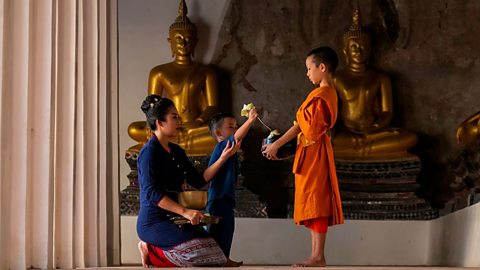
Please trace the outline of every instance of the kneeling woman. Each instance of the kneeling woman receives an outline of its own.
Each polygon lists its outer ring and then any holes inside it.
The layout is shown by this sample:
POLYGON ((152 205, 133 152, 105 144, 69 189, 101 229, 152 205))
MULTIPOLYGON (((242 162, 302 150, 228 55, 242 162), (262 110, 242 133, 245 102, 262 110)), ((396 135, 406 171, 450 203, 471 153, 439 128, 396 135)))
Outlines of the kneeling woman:
POLYGON ((137 232, 141 241, 138 245, 142 258, 143 267, 155 266, 160 267, 222 266, 228 261, 214 239, 210 238, 201 226, 196 226, 204 215, 199 211, 185 208, 177 202, 177 194, 182 191, 182 184, 185 182, 197 188, 205 186, 227 159, 239 149, 239 143, 229 146, 224 150, 220 159, 201 175, 190 162, 184 150, 179 146, 168 141, 176 136, 180 123, 177 110, 171 100, 155 95, 149 95, 142 104, 142 111, 146 114, 147 124, 152 131, 152 136, 140 151, 137 166, 140 190, 140 209, 137 222, 137 232), (177 214, 189 220, 191 224, 184 225, 180 228, 170 220, 172 214, 177 214))

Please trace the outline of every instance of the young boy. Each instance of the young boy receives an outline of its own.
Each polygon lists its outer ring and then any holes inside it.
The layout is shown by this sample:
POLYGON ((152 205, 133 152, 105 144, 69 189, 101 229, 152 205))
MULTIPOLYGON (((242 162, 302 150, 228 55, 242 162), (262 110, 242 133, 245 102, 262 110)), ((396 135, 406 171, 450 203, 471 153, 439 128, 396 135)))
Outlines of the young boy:
MULTIPOLYGON (((235 198, 234 189, 238 174, 238 155, 236 153, 227 160, 223 166, 211 181, 208 192, 207 212, 212 216, 217 216, 221 217, 219 223, 210 225, 208 229, 210 236, 215 239, 227 258, 229 258, 234 230, 234 216, 235 198)), ((209 129, 211 134, 218 142, 212 154, 209 162, 209 166, 214 163, 220 157, 223 150, 232 144, 240 143, 258 116, 257 112, 253 107, 249 112, 247 121, 237 130, 237 122, 234 116, 229 113, 220 113, 214 116, 209 124, 209 129)), ((240 266, 243 262, 235 262, 229 259, 227 264, 231 266, 240 266)))
POLYGON ((310 229, 312 250, 310 257, 301 262, 294 265, 299 267, 312 266, 326 266, 324 251, 327 230, 328 226, 344 223, 338 184, 335 167, 331 139, 327 132, 334 126, 337 115, 337 95, 333 83, 333 75, 338 63, 338 58, 334 50, 328 47, 320 47, 308 53, 306 60, 307 75, 311 82, 319 87, 311 91, 296 113, 297 124, 291 127, 285 134, 272 144, 266 145, 263 154, 269 159, 275 160, 278 149, 287 142, 300 135, 296 151, 293 169, 295 176, 294 219, 295 224, 303 225, 310 229))

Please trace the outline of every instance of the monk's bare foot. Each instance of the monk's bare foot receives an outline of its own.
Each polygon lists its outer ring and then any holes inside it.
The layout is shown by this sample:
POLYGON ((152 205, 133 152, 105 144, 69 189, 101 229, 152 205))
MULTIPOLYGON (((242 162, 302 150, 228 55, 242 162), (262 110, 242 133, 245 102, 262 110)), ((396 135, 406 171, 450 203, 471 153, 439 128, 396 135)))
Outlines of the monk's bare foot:
POLYGON ((318 257, 309 257, 303 261, 292 265, 294 267, 325 267, 326 265, 326 261, 324 257, 316 258, 318 257))
POLYGON ((227 258, 227 261, 225 265, 223 266, 226 267, 239 267, 243 265, 243 261, 239 261, 239 262, 231 260, 230 258, 227 258))
POLYGON ((145 269, 146 268, 152 267, 148 254, 148 249, 146 243, 142 241, 141 240, 138 244, 138 248, 140 252, 141 256, 142 265, 145 269))
POLYGON ((292 267, 304 267, 304 265, 312 258, 310 257, 307 258, 302 261, 298 263, 293 264, 292 267))

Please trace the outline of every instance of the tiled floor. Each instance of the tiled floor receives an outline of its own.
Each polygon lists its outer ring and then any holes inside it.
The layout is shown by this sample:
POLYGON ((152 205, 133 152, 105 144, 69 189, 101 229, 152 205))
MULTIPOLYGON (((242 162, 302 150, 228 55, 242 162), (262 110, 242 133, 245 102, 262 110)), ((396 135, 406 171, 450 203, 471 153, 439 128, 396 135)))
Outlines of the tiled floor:
MULTIPOLYGON (((404 266, 406 267, 398 266, 336 266, 328 266, 324 268, 320 267, 311 267, 306 269, 315 269, 338 270, 443 270, 466 269, 480 269, 480 268, 473 268, 451 267, 428 267, 424 266, 420 267, 404 266)), ((257 270, 280 269, 300 269, 287 266, 243 266, 239 268, 182 268, 185 269, 196 269, 194 270, 209 269, 215 270, 224 269, 229 269, 252 270, 257 270)), ((124 266, 122 267, 94 268, 96 269, 105 270, 141 270, 145 268, 133 266, 124 266)), ((86 269, 92 269, 91 267, 86 269)))

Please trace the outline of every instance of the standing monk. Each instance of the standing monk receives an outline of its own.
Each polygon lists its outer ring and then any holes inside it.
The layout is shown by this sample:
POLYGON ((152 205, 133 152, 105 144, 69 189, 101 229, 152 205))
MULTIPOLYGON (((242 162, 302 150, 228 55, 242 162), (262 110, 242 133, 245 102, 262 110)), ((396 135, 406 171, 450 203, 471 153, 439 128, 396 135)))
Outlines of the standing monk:
POLYGON ((337 98, 336 91, 333 86, 332 77, 338 63, 338 57, 334 50, 328 47, 319 47, 308 54, 306 59, 307 75, 312 83, 320 85, 310 93, 297 112, 296 117, 298 123, 291 127, 285 134, 272 144, 266 145, 263 154, 269 159, 275 160, 278 149, 283 145, 295 137, 299 137, 293 168, 295 178, 294 223, 303 225, 310 229, 312 245, 311 255, 303 261, 293 265, 298 267, 315 266, 326 266, 324 251, 327 230, 328 226, 338 225, 344 222, 334 161, 333 150, 330 135, 326 132, 334 126, 337 116, 337 98))

